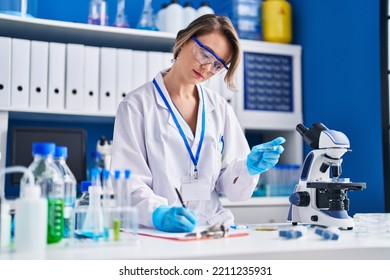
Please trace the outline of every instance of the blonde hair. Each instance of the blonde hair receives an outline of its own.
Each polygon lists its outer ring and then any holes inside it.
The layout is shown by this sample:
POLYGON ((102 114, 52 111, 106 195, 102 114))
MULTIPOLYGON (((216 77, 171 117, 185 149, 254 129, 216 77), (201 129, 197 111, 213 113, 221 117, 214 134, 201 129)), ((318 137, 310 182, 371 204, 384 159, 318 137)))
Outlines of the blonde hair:
POLYGON ((196 19, 187 26, 186 28, 179 31, 176 37, 175 45, 173 47, 173 51, 174 59, 177 58, 183 45, 190 40, 192 36, 196 36, 195 37, 207 34, 217 31, 224 35, 227 39, 230 44, 232 51, 230 60, 225 63, 229 64, 229 69, 225 75, 224 80, 230 90, 237 91, 234 84, 234 76, 237 68, 240 61, 241 54, 238 36, 234 27, 228 17, 211 14, 206 14, 196 19))

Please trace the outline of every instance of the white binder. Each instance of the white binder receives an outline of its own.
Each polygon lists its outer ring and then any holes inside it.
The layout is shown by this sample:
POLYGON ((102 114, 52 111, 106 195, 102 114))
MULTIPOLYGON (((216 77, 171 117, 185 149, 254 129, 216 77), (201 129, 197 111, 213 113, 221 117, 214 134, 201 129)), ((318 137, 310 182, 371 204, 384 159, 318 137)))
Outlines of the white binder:
POLYGON ((100 51, 99 47, 85 46, 84 49, 84 87, 83 94, 84 110, 90 112, 98 112, 99 92, 99 69, 100 51))
POLYGON ((99 108, 101 112, 112 114, 116 113, 116 66, 116 56, 117 50, 114 48, 108 48, 104 47, 100 49, 100 79, 99 102, 99 108))
POLYGON ((11 38, 5 37, 0 37, 0 94, 0 107, 5 108, 9 108, 11 104, 11 52, 12 44, 11 38))
POLYGON ((133 89, 135 89, 144 84, 148 81, 147 74, 147 63, 148 65, 147 53, 146 51, 142 51, 134 50, 133 53, 132 73, 133 75, 133 89))
POLYGON ((29 107, 29 89, 30 67, 30 41, 23 39, 18 39, 12 38, 11 71, 11 107, 24 109, 29 107))
POLYGON ((66 59, 66 44, 61 43, 49 42, 49 56, 48 79, 48 108, 56 110, 63 110, 65 107, 65 81, 66 59))
POLYGON ((147 71, 147 81, 151 81, 156 76, 158 72, 163 70, 164 68, 164 53, 162 52, 148 51, 147 53, 148 57, 147 62, 148 62, 147 71))
POLYGON ((38 41, 31 41, 30 64, 30 108, 39 109, 43 109, 47 108, 48 99, 47 97, 48 75, 48 42, 38 41))
POLYGON ((65 106, 66 110, 80 111, 83 110, 83 92, 84 72, 84 46, 79 44, 67 44, 66 65, 66 81, 65 102, 65 106))
POLYGON ((133 51, 128 49, 117 49, 117 92, 116 101, 117 107, 126 95, 126 94, 132 90, 133 78, 132 65, 133 61, 132 56, 133 58, 133 51))

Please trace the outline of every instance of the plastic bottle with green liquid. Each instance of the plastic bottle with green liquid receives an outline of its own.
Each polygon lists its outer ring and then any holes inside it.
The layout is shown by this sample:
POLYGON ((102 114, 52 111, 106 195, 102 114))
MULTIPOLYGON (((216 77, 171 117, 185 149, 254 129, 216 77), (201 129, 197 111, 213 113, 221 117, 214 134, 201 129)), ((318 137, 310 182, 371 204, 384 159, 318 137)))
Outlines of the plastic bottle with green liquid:
MULTIPOLYGON (((57 243, 62 240, 64 228, 64 182, 62 174, 54 162, 55 144, 48 142, 36 142, 32 144, 32 154, 34 159, 28 168, 34 176, 35 184, 40 186, 41 190, 41 196, 47 198, 48 204, 48 210, 47 243, 50 244, 57 243)), ((22 176, 22 182, 26 182, 27 176, 22 176)))
POLYGON ((54 159, 55 164, 59 169, 64 180, 64 229, 63 238, 69 238, 71 227, 72 213, 75 206, 76 196, 76 191, 77 181, 74 175, 71 170, 67 164, 68 152, 68 148, 65 146, 57 146, 55 150, 54 159))

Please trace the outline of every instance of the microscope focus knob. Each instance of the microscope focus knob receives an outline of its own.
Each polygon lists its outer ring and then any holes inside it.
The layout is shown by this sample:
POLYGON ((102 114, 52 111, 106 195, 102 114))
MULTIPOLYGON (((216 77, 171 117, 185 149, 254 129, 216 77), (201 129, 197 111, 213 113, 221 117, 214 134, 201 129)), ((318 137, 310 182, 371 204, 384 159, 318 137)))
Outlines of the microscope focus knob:
POLYGON ((289 199, 290 203, 294 205, 299 206, 305 207, 309 205, 310 203, 310 196, 308 192, 304 191, 300 192, 296 192, 291 195, 289 199))

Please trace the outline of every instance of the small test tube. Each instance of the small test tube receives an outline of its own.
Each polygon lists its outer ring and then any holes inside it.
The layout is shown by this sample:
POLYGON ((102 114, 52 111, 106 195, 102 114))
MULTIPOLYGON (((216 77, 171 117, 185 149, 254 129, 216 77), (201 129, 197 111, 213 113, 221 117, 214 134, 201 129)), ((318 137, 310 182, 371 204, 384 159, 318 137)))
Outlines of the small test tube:
POLYGON ((130 180, 131 172, 129 169, 125 169, 127 170, 124 170, 124 178, 122 188, 122 206, 125 207, 130 207, 131 205, 129 189, 130 191, 130 180))
POLYGON ((326 229, 325 229, 322 235, 324 239, 329 240, 338 240, 340 235, 340 230, 336 227, 330 227, 326 229))
POLYGON ((337 227, 333 227, 323 228, 317 227, 315 230, 315 234, 316 234, 322 237, 323 239, 328 240, 338 240, 340 236, 340 231, 337 227))
POLYGON ((322 236, 325 228, 320 227, 316 227, 315 232, 315 234, 322 236))
POLYGON ((256 149, 261 152, 265 152, 276 151, 278 148, 278 146, 263 146, 256 149))
POLYGON ((119 219, 117 218, 116 217, 113 221, 113 237, 114 241, 119 241, 120 239, 120 224, 121 224, 119 219))
POLYGON ((282 237, 284 237, 286 239, 296 239, 302 237, 307 231, 307 227, 305 226, 294 226, 294 227, 284 230, 280 230, 279 232, 279 236, 282 237))

